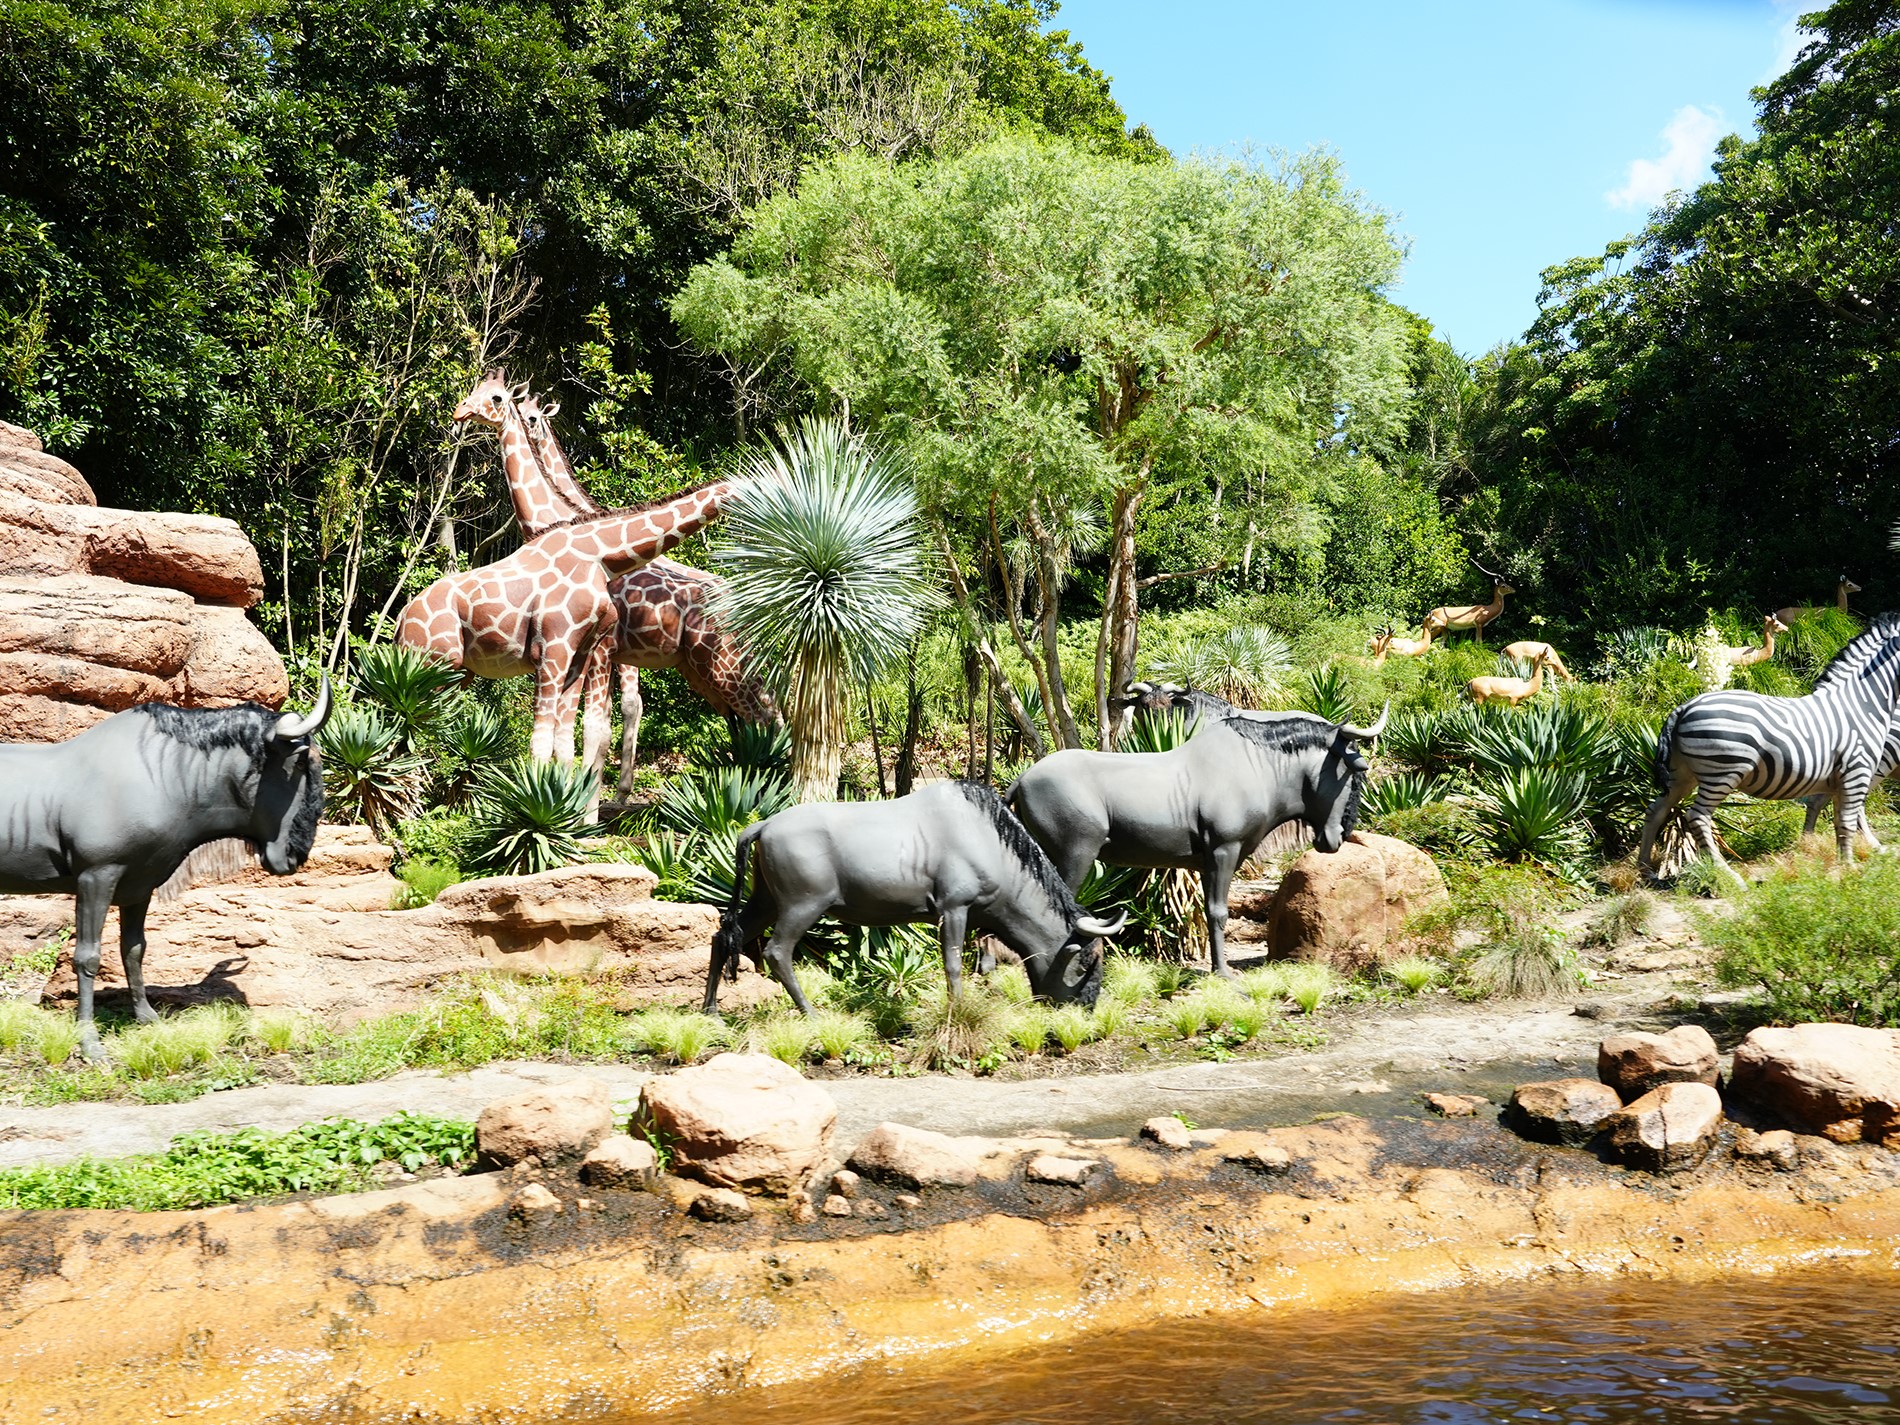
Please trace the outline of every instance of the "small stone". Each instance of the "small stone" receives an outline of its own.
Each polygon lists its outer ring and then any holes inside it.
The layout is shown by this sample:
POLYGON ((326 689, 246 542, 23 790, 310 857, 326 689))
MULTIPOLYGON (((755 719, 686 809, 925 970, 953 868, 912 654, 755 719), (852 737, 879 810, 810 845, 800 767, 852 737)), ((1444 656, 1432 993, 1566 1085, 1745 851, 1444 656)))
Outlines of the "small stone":
POLYGON ((650 1144, 623 1133, 609 1135, 592 1149, 582 1163, 580 1173, 582 1180, 596 1187, 619 1188, 639 1188, 651 1183, 658 1174, 658 1156, 650 1144))
POLYGON ((1601 1020, 1613 1017, 1614 1011, 1612 1006, 1600 1001, 1583 1001, 1573 1006, 1572 1016, 1593 1020, 1601 1020))
POLYGON ((1181 1119, 1170 1115, 1151 1118, 1142 1125, 1140 1136, 1170 1150, 1183 1151, 1193 1147, 1189 1128, 1181 1119))
POLYGON ((1601 1040, 1597 1060, 1598 1078, 1616 1090, 1624 1102, 1630 1102, 1667 1083, 1684 1082, 1715 1086, 1719 1076, 1719 1052, 1710 1032, 1697 1025, 1682 1025, 1662 1035, 1637 1031, 1613 1035, 1601 1040))
POLYGON ((1225 1154, 1225 1161, 1262 1175, 1280 1176, 1290 1172, 1293 1159, 1286 1149, 1271 1144, 1252 1144, 1225 1154))
POLYGON ((791 1199, 791 1216, 793 1221, 800 1224, 808 1224, 816 1220, 817 1211, 810 1199, 802 1194, 791 1199))
POLYGON ((1698 1083, 1673 1082, 1649 1092, 1615 1114, 1608 1124, 1612 1149, 1628 1165, 1656 1172, 1679 1171, 1697 1166, 1708 1153, 1723 1115, 1720 1096, 1713 1087, 1698 1083))
POLYGON ((1506 1124, 1522 1136, 1537 1141, 1577 1146, 1587 1142, 1606 1126, 1606 1121, 1623 1107, 1615 1090, 1597 1081, 1580 1078, 1567 1078, 1521 1085, 1515 1090, 1505 1113, 1506 1124))
POLYGON ((861 1175, 849 1169, 839 1169, 833 1176, 831 1182, 831 1191, 846 1199, 855 1199, 859 1193, 862 1181, 861 1175))
POLYGON ((1025 1170, 1025 1177, 1031 1181, 1057 1185, 1080 1186, 1101 1166, 1100 1161, 1067 1158, 1049 1154, 1040 1154, 1030 1159, 1025 1170))
POLYGON ((576 1211, 590 1211, 596 1209, 601 1205, 591 1198, 582 1197, 575 1200, 576 1211))
POLYGON ((850 1201, 841 1195, 832 1194, 827 1196, 823 1204, 823 1211, 826 1216, 835 1217, 849 1217, 852 1213, 852 1205, 850 1201))
POLYGON ((539 1183, 529 1183, 514 1194, 509 1203, 510 1215, 522 1221, 538 1220, 560 1214, 563 1209, 561 1202, 548 1188, 539 1183))
POLYGON ((1734 1151, 1738 1159, 1785 1172, 1795 1170, 1799 1161, 1799 1147, 1793 1133, 1786 1130, 1774 1130, 1759 1133, 1748 1129, 1740 1129, 1734 1151))
POLYGON ((1475 1117, 1479 1109, 1490 1102, 1487 1098, 1477 1095, 1427 1092, 1422 1095, 1424 1102, 1437 1113, 1448 1118, 1475 1117))
POLYGON ((909 1193, 899 1193, 894 1196, 893 1201, 896 1206, 907 1211, 922 1208, 922 1199, 918 1195, 909 1193))
POLYGON ((731 1222, 744 1220, 753 1216, 752 1204, 743 1193, 732 1189, 714 1187, 702 1190, 694 1198, 688 1210, 692 1216, 707 1222, 731 1222))
POLYGON ((1189 1138, 1193 1147, 1198 1148, 1214 1146, 1230 1135, 1230 1130, 1222 1128, 1190 1129, 1189 1138))
POLYGON ((883 1218, 888 1216, 888 1211, 881 1203, 868 1199, 863 1199, 855 1202, 852 1206, 853 1214, 858 1217, 869 1218, 883 1218))

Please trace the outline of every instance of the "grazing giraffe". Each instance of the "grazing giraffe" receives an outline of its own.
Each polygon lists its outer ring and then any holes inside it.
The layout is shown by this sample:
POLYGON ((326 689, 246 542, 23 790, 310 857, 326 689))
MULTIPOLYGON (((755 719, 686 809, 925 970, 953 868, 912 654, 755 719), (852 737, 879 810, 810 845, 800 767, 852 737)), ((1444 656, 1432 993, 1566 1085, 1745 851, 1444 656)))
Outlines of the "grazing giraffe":
MULTIPOLYGON (((537 678, 531 755, 538 761, 552 760, 557 746, 571 753, 581 679, 603 644, 611 648, 618 616, 608 585, 609 576, 630 572, 685 539, 714 519, 734 486, 719 480, 664 500, 626 510, 608 511, 548 528, 506 558, 478 569, 447 575, 430 585, 403 609, 397 639, 407 646, 435 653, 478 677, 507 678, 531 673, 537 678)), ((499 411, 503 461, 512 488, 531 479, 525 467, 534 467, 543 485, 549 484, 513 396, 503 386, 499 411)))
MULTIPOLYGON (((780 715, 760 679, 747 670, 738 641, 717 623, 712 610, 725 581, 715 575, 663 558, 608 581, 618 616, 610 661, 620 668, 623 731, 619 791, 623 799, 631 794, 642 708, 637 674, 641 668, 678 668, 691 688, 723 717, 755 723, 777 722, 780 715)), ((532 394, 520 403, 523 418, 547 474, 557 487, 593 504, 578 484, 549 418, 558 407, 543 410, 532 394)), ((583 741, 590 764, 608 728, 606 675, 590 667, 584 691, 583 741)))

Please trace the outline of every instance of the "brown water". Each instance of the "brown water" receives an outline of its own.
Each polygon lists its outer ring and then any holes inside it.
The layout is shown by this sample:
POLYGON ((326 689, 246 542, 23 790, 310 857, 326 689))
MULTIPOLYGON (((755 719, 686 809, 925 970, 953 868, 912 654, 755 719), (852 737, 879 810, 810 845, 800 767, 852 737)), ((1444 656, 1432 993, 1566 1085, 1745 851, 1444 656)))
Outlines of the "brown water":
POLYGON ((1858 1425, 1900 1422, 1900 1276, 1835 1268, 1688 1286, 1647 1282, 1555 1282, 1391 1298, 1360 1310, 1210 1318, 1115 1334, 950 1371, 865 1369, 816 1384, 732 1396, 705 1406, 667 1412, 670 1425, 1101 1425, 1487 1425, 1491 1422, 1853 1422, 1858 1425))

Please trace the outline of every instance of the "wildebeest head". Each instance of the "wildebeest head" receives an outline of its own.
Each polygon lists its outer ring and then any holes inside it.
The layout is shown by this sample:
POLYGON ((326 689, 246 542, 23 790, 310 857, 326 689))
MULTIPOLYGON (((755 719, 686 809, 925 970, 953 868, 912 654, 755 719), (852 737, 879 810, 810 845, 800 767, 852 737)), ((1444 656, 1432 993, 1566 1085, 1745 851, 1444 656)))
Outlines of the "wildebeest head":
POLYGON ((332 711, 332 695, 327 676, 322 682, 317 703, 306 717, 286 712, 273 726, 262 751, 250 837, 266 870, 277 876, 297 872, 311 851, 325 798, 320 752, 314 740, 332 711))
POLYGON ((1390 706, 1370 728, 1360 728, 1347 723, 1339 723, 1315 773, 1307 778, 1304 785, 1304 820, 1313 830, 1315 848, 1323 853, 1335 853, 1355 828, 1369 764, 1359 744, 1373 741, 1385 728, 1390 706))

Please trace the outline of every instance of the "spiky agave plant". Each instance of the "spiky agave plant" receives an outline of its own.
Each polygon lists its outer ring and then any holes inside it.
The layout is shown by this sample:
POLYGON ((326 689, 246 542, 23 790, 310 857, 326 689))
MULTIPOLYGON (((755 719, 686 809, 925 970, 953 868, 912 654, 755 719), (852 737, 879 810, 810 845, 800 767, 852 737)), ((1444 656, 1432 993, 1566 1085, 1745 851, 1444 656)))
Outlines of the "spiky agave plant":
POLYGON ((801 802, 835 796, 842 761, 847 693, 869 682, 900 657, 940 596, 922 546, 916 498, 904 468, 891 452, 871 446, 834 419, 810 418, 781 432, 780 446, 752 452, 740 462, 742 481, 722 516, 724 538, 714 556, 729 578, 716 614, 747 648, 755 666, 773 671, 774 693, 788 716, 794 785, 801 802))
POLYGON ((539 763, 521 759, 487 771, 476 786, 478 866, 504 874, 530 874, 578 863, 586 858, 578 839, 588 832, 597 783, 579 764, 556 761, 539 763))
POLYGON ((399 730, 373 709, 358 706, 339 709, 318 733, 329 813, 361 821, 382 837, 399 822, 418 814, 425 771, 424 760, 403 750, 399 730))
POLYGON ((396 720, 404 744, 412 749, 417 739, 442 724, 454 708, 465 675, 439 656, 394 643, 365 648, 358 654, 355 682, 359 691, 387 711, 396 720))
POLYGON ((1203 689, 1244 705, 1255 706, 1282 693, 1292 666, 1292 649, 1285 639, 1270 629, 1256 625, 1236 625, 1217 635, 1186 640, 1152 660, 1149 666, 1153 676, 1185 686, 1203 689))
POLYGON ((444 737, 449 763, 445 780, 445 799, 450 806, 458 806, 466 801, 478 779, 486 769, 506 759, 513 747, 513 734, 499 715, 486 708, 475 706, 466 709, 448 728, 444 737))

